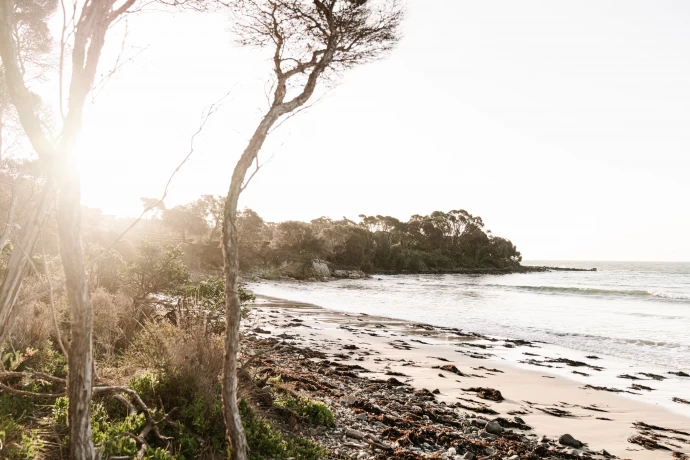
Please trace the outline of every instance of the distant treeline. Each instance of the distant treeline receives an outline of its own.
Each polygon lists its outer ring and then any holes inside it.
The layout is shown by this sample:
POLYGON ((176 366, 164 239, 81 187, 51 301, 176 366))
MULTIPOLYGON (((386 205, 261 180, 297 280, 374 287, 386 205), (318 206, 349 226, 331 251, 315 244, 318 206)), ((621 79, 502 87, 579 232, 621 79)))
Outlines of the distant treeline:
MULTIPOLYGON (((519 266, 521 255, 512 242, 485 230, 482 219, 463 210, 437 211, 427 215, 414 215, 406 222, 390 216, 359 216, 358 222, 344 218, 337 221, 323 216, 309 222, 287 221, 278 223, 266 222, 251 208, 238 212, 238 238, 241 270, 247 271, 260 267, 278 267, 284 264, 320 259, 329 262, 331 267, 368 272, 406 272, 449 271, 467 269, 512 269, 519 266)), ((113 247, 126 262, 136 257, 136 247, 142 242, 181 245, 185 262, 193 270, 218 269, 222 267, 219 243, 225 197, 204 195, 189 203, 168 208, 156 199, 142 198, 143 207, 148 208, 152 202, 158 205, 128 232, 126 239, 113 247)), ((0 233, 0 269, 4 266, 9 254, 11 235, 18 223, 26 219, 28 205, 35 200, 42 177, 34 162, 3 159, 0 166, 0 223, 5 230, 0 233)), ((89 254, 99 248, 108 247, 133 220, 104 215, 97 209, 84 208, 82 228, 84 241, 89 254)), ((44 224, 45 251, 50 255, 57 254, 55 218, 52 214, 44 224)))
POLYGON ((373 216, 359 215, 360 221, 355 222, 346 218, 337 221, 323 216, 310 222, 288 221, 277 223, 266 222, 252 209, 246 209, 238 214, 240 263, 242 269, 247 270, 260 265, 278 265, 285 262, 310 259, 323 259, 340 268, 357 269, 367 272, 403 272, 448 271, 471 268, 510 268, 518 266, 522 258, 514 243, 504 238, 495 236, 485 229, 482 219, 463 210, 455 210, 447 212, 436 211, 428 215, 413 215, 406 223, 390 216, 373 216))

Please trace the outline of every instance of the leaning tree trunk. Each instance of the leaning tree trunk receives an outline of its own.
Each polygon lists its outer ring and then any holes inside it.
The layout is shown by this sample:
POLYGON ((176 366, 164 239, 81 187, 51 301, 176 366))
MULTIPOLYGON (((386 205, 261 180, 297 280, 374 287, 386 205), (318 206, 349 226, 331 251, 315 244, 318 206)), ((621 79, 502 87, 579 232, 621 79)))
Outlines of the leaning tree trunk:
POLYGON ((15 242, 15 246, 9 260, 0 289, 0 349, 9 336, 15 315, 14 311, 23 280, 29 270, 29 262, 27 255, 31 253, 40 234, 40 230, 51 206, 54 196, 52 185, 49 181, 44 187, 38 199, 32 208, 26 223, 19 232, 15 242))
MULTIPOLYGON (((6 219, 6 224, 1 237, 0 238, 0 252, 2 252, 9 242, 10 235, 15 226, 15 221, 14 223, 16 206, 19 193, 19 185, 22 178, 21 175, 15 179, 12 188, 12 192, 11 199, 6 219)), ((2 134, 0 131, 0 138, 2 134)), ((2 147, 0 144, 0 150, 2 147)))
POLYGON ((222 244, 224 264, 226 308, 226 330, 222 385, 222 393, 227 436, 232 446, 231 460, 246 460, 248 446, 239 414, 237 399, 237 355, 239 351, 239 340, 241 313, 241 306, 238 291, 239 258, 236 219, 238 200, 243 188, 243 184, 247 172, 255 159, 265 140, 270 128, 278 117, 270 111, 260 124, 238 162, 234 170, 225 205, 222 232, 222 244))

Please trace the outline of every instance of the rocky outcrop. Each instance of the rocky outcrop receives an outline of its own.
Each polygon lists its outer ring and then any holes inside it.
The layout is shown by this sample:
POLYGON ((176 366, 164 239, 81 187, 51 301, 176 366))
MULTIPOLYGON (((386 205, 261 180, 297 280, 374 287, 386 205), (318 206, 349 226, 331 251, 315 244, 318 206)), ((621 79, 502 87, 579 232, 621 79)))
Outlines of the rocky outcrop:
POLYGON ((331 275, 330 269, 326 263, 320 260, 316 259, 311 262, 311 266, 307 265, 305 272, 306 277, 309 278, 313 277, 317 278, 321 278, 330 277, 331 275))
POLYGON ((317 259, 306 261, 284 261, 279 267, 255 267, 249 275, 261 279, 273 279, 277 280, 284 279, 309 280, 309 281, 326 280, 331 278, 331 271, 326 262, 317 259))
POLYGON ((366 274, 360 270, 333 270, 333 276, 337 278, 362 279, 361 278, 366 278, 366 274))

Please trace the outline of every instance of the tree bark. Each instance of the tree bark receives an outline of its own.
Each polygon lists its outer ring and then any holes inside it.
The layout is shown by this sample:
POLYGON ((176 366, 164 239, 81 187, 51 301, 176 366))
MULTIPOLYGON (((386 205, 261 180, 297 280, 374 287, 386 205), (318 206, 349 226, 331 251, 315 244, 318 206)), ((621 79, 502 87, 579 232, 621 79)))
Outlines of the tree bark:
POLYGON ((91 436, 90 415, 90 405, 93 382, 93 364, 92 335, 93 313, 81 242, 81 224, 80 179, 76 169, 70 168, 70 172, 61 180, 57 216, 61 259, 65 275, 67 295, 70 307, 71 337, 68 366, 69 366, 67 394, 70 402, 68 414, 70 459, 95 459, 95 451, 91 436))
POLYGON ((292 99, 285 102, 287 91, 287 79, 277 64, 276 69, 278 80, 275 91, 273 104, 258 126, 234 169, 224 209, 222 232, 222 244, 224 265, 226 307, 226 329, 222 384, 222 395, 227 436, 232 446, 231 460, 247 460, 247 442, 241 422, 237 400, 237 355, 239 351, 239 334, 241 315, 241 307, 238 290, 239 257, 236 219, 239 196, 246 185, 244 181, 248 170, 256 159, 273 125, 283 116, 292 112, 306 103, 313 94, 319 77, 332 61, 337 40, 331 37, 328 44, 328 49, 309 75, 302 91, 292 99))
POLYGON ((237 204, 246 174, 263 144, 270 128, 277 118, 270 111, 267 116, 263 119, 235 167, 225 205, 222 232, 222 244, 224 264, 226 308, 226 330, 222 385, 222 395, 227 436, 232 446, 231 460, 246 460, 248 447, 241 422, 237 400, 237 355, 239 351, 239 331, 241 316, 241 306, 238 291, 238 278, 239 266, 238 237, 236 225, 237 204))

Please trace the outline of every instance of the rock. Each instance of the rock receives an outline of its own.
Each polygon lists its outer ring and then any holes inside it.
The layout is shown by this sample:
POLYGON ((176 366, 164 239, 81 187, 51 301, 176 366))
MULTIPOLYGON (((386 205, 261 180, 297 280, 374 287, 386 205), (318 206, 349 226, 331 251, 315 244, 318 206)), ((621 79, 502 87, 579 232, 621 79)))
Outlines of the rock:
POLYGON ((581 448, 583 445, 583 443, 576 439, 572 436, 569 434, 565 434, 561 436, 560 435, 559 442, 560 444, 571 447, 577 448, 581 448))
POLYGON ((484 399, 490 400, 492 401, 499 402, 504 400, 504 398, 499 390, 494 389, 490 388, 478 387, 472 387, 474 388, 463 389, 463 391, 476 392, 478 397, 484 399))
POLYGON ((363 413, 358 413, 355 418, 362 421, 367 421, 368 419, 367 415, 363 413))
POLYGON ((496 435, 503 433, 504 430, 502 426, 497 423, 493 422, 489 422, 488 424, 487 422, 485 429, 488 433, 496 435))
POLYGON ((365 459, 369 456, 368 455, 366 452, 362 451, 360 451, 357 457, 357 459, 365 459))
POLYGON ((480 419, 473 419, 471 422, 472 425, 480 428, 484 428, 486 426, 487 422, 486 420, 480 419))
POLYGON ((475 458, 475 454, 471 452, 466 452, 462 458, 465 460, 474 460, 475 458))
POLYGON ((344 405, 350 406, 355 403, 356 399, 354 396, 350 395, 347 395, 340 398, 341 403, 344 405))
POLYGON ((331 274, 327 264, 324 262, 317 259, 317 260, 312 261, 311 272, 314 276, 321 277, 329 277, 331 274))
POLYGON ((366 277, 366 274, 360 270, 333 270, 333 276, 339 278, 360 279, 366 277))
POLYGON ((456 449, 452 447, 450 447, 447 452, 448 455, 451 456, 455 456, 457 453, 456 449))

